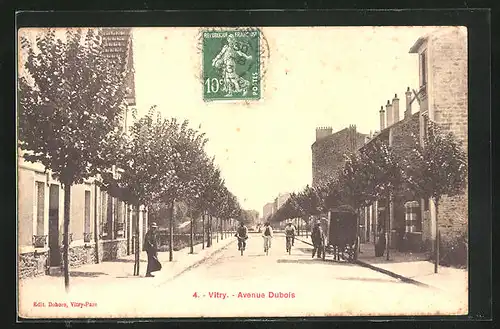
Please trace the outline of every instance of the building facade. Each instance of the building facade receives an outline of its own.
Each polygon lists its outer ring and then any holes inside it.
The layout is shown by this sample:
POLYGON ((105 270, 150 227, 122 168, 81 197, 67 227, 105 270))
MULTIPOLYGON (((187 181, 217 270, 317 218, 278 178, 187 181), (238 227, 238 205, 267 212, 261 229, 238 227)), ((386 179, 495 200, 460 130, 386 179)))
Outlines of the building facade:
MULTIPOLYGON (((381 107, 379 111, 380 123, 379 129, 373 134, 367 136, 365 143, 360 149, 369 147, 376 141, 380 141, 391 147, 400 157, 410 153, 414 145, 416 137, 418 139, 419 133, 420 111, 412 111, 412 104, 415 99, 409 87, 405 94, 405 109, 402 117, 400 111, 400 101, 396 93, 392 100, 388 100, 386 105, 381 107)), ((390 204, 388 198, 380 198, 370 206, 364 208, 361 212, 360 233, 362 242, 374 242, 381 231, 385 232, 386 226, 389 231, 389 243, 392 248, 397 248, 402 247, 401 242, 406 229, 405 204, 415 200, 415 195, 402 189, 396 192, 390 204)), ((417 242, 422 240, 422 233, 421 216, 420 212, 415 220, 417 222, 410 239, 417 242)))
MULTIPOLYGON (((383 139, 400 155, 409 152, 408 148, 411 144, 410 134, 418 136, 421 143, 425 135, 428 120, 435 122, 446 132, 451 132, 467 152, 467 119, 468 115, 467 100, 467 39, 466 32, 458 27, 443 28, 418 39, 408 52, 418 54, 419 66, 419 88, 411 91, 409 87, 406 92, 406 108, 402 124, 394 123, 399 111, 394 111, 394 100, 380 109, 380 133, 374 138, 383 139), (418 102, 419 110, 412 114, 412 104, 417 105, 418 102)), ((433 242, 436 238, 435 224, 436 220, 435 206, 431 200, 417 200, 415 196, 409 193, 394 199, 389 217, 391 228, 391 246, 397 248, 403 234, 413 242, 410 247, 429 250, 433 249, 433 242), (411 226, 406 224, 409 215, 405 215, 405 206, 411 204, 419 209, 414 215, 411 226)), ((439 224, 440 236, 445 243, 455 238, 457 234, 466 234, 468 221, 468 193, 466 188, 463 194, 453 197, 444 197, 440 202, 439 224)), ((368 228, 372 224, 366 235, 366 239, 375 240, 376 224, 386 219, 386 200, 379 200, 371 206, 364 209, 364 219, 368 228)))
POLYGON ((263 208, 263 221, 265 222, 275 213, 277 209, 276 208, 275 202, 270 202, 266 204, 265 204, 263 208))
MULTIPOLYGON (((64 191, 60 184, 41 164, 26 162, 19 150, 18 157, 18 273, 20 278, 48 274, 60 271, 62 264, 63 220, 64 216, 64 191)), ((133 234, 138 216, 141 243, 147 227, 147 213, 142 207, 138 213, 122 201, 101 190, 95 179, 90 179, 82 183, 71 187, 69 242, 70 240, 69 261, 71 267, 113 259, 133 253, 133 234)), ((102 39, 105 46, 105 54, 110 58, 125 57, 124 66, 127 70, 126 84, 128 89, 127 104, 131 106, 135 105, 133 64, 132 33, 131 28, 102 28, 102 39)), ((130 118, 128 107, 124 116, 123 129, 127 131, 130 118)))
MULTIPOLYGON (((380 125, 378 131, 367 136, 359 148, 367 147, 375 140, 380 140, 391 146, 398 155, 403 156, 409 152, 416 138, 422 141, 426 133, 428 120, 435 122, 446 132, 452 132, 467 153, 468 141, 467 135, 468 123, 467 54, 467 38, 466 31, 459 27, 446 27, 419 38, 411 48, 409 53, 418 55, 419 67, 419 87, 412 90, 408 87, 405 93, 405 109, 401 116, 399 99, 397 95, 379 109, 380 125)), ((435 225, 436 221, 435 207, 432 201, 419 199, 410 191, 395 195, 392 203, 388 203, 387 198, 381 198, 361 211, 361 242, 374 242, 381 232, 385 232, 385 227, 389 226, 388 238, 392 248, 399 248, 406 244, 405 248, 410 248, 431 250, 436 237, 435 225), (417 209, 414 213, 406 209, 417 209)), ((345 145, 350 145, 345 138, 334 137, 330 128, 318 128, 316 132, 316 141, 313 145, 313 186, 318 185, 336 174, 343 164, 340 160, 342 155, 349 147, 339 147, 338 139, 343 140, 345 145)), ((445 197, 440 201, 439 228, 442 241, 446 242, 467 231, 468 217, 468 194, 467 188, 463 194, 455 197, 445 197)))
POLYGON ((282 194, 280 193, 275 200, 276 205, 276 209, 280 209, 286 202, 290 197, 291 194, 289 193, 284 193, 282 194))
MULTIPOLYGON (((468 98, 467 33, 464 27, 447 27, 438 29, 434 32, 419 38, 411 48, 409 52, 418 56, 419 62, 419 88, 417 93, 421 108, 420 121, 420 134, 422 138, 426 131, 426 120, 431 120, 439 125, 444 131, 453 133, 456 139, 462 143, 464 151, 467 155, 468 143, 468 98)), ((468 192, 467 188, 462 195, 451 197, 445 197, 440 201, 439 222, 439 228, 442 240, 448 240, 458 233, 467 231, 468 219, 468 192)), ((435 226, 435 208, 433 202, 428 200, 422 200, 429 206, 424 215, 424 225, 426 233, 423 238, 427 245, 436 237, 435 226)))
POLYGON ((345 161, 344 154, 351 152, 356 152, 357 149, 363 145, 366 135, 356 131, 356 126, 352 125, 332 134, 332 127, 322 127, 316 128, 316 141, 311 145, 312 155, 312 186, 315 187, 326 183, 330 180, 337 176, 339 172, 343 167, 345 161))

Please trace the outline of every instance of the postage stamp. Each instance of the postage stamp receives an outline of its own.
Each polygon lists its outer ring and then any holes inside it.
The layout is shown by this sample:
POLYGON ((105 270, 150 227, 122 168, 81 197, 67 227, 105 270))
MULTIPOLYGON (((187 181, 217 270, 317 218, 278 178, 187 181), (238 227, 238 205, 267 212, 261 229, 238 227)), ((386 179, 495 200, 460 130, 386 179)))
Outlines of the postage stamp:
POLYGON ((227 29, 219 31, 207 31, 203 33, 203 47, 202 51, 203 63, 203 97, 205 101, 226 100, 260 100, 261 93, 260 50, 259 52, 260 32, 257 28, 244 31, 227 29))

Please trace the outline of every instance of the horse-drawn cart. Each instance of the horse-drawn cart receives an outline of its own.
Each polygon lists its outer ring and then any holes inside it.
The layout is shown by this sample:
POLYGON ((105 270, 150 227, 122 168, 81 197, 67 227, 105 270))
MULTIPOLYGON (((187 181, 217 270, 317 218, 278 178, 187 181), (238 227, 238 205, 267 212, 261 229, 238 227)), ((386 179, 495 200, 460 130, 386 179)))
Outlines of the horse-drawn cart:
POLYGON ((354 209, 349 206, 341 206, 330 211, 329 223, 326 235, 325 252, 323 252, 323 260, 326 260, 326 253, 333 254, 334 260, 344 259, 350 262, 357 261, 358 256, 360 240, 358 232, 358 226, 357 215, 354 209))

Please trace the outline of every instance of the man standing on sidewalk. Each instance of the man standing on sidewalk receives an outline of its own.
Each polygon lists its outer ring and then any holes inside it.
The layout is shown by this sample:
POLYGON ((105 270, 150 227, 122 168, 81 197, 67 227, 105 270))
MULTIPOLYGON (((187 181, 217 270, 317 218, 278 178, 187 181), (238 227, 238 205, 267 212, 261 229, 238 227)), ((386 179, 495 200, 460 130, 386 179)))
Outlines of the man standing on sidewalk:
POLYGON ((150 228, 146 234, 144 244, 144 249, 147 253, 148 258, 148 262, 146 274, 146 277, 155 277, 150 273, 161 270, 162 267, 160 262, 159 262, 157 253, 158 251, 157 230, 158 226, 155 222, 152 222, 150 228))
POLYGON ((323 230, 320 224, 320 221, 317 221, 314 226, 314 227, 312 231, 311 237, 313 244, 313 250, 312 257, 313 259, 317 251, 317 258, 321 258, 322 253, 324 248, 324 237, 323 230))

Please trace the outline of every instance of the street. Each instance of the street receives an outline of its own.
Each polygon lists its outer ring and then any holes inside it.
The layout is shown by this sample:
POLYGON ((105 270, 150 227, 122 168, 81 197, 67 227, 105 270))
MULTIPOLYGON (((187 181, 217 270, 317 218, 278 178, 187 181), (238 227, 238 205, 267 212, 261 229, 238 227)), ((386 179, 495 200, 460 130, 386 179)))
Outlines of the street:
MULTIPOLYGON (((44 288, 40 300, 66 302, 68 307, 62 307, 56 311, 51 307, 34 307, 30 309, 31 316, 42 316, 57 313, 58 317, 219 317, 332 316, 355 315, 412 315, 437 314, 452 314, 467 306, 454 296, 432 288, 426 288, 403 282, 375 271, 353 264, 334 262, 331 258, 327 261, 311 259, 311 246, 297 240, 290 256, 285 251, 285 238, 281 235, 275 236, 269 255, 265 256, 261 234, 250 234, 245 253, 241 257, 235 240, 199 264, 170 280, 162 280, 162 272, 155 278, 135 278, 128 281, 117 279, 112 280, 101 287, 93 284, 81 285, 66 296, 57 289, 44 288)), ((29 298, 36 298, 32 291, 29 298)), ((22 301, 31 305, 31 300, 22 301)))

